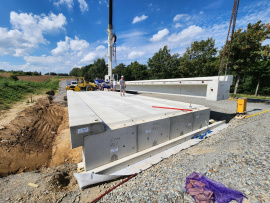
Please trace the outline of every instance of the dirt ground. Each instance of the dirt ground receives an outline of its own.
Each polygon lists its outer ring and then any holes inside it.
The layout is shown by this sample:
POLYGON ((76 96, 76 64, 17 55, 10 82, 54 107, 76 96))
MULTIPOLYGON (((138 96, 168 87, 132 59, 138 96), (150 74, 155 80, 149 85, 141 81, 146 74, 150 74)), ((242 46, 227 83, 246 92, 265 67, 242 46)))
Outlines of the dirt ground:
POLYGON ((11 109, 6 111, 2 111, 0 115, 0 202, 60 202, 64 199, 70 202, 89 202, 107 190, 108 189, 122 180, 117 180, 101 187, 97 185, 92 187, 87 190, 81 191, 73 174, 77 169, 77 163, 82 162, 82 148, 71 149, 70 140, 67 103, 63 99, 66 94, 65 87, 68 82, 64 80, 59 83, 60 90, 56 96, 51 99, 46 95, 33 96, 34 103, 28 104, 25 102, 18 103, 11 109), (27 184, 34 183, 37 188, 27 184))
POLYGON ((43 82, 49 78, 54 77, 54 76, 47 75, 44 75, 40 76, 17 76, 19 80, 29 81, 36 82, 43 82))
POLYGON ((47 167, 60 165, 66 163, 77 163, 81 162, 81 148, 71 150, 69 136, 68 112, 67 107, 61 106, 53 102, 48 97, 44 97, 37 100, 35 104, 27 108, 22 103, 22 106, 18 105, 16 108, 1 116, 0 121, 0 152, 1 156, 0 165, 0 175, 1 177, 22 172, 31 171, 47 167), (17 112, 20 108, 24 110, 17 112), (15 119, 11 118, 16 115, 15 119))
POLYGON ((7 77, 7 78, 11 76, 10 75, 9 73, 0 73, 0 76, 7 77))

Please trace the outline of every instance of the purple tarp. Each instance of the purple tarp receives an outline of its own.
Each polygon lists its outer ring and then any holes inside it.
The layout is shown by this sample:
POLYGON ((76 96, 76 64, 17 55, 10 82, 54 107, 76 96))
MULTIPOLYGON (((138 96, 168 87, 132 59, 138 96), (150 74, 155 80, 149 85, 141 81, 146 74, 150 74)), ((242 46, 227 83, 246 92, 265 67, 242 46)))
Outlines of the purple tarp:
POLYGON ((193 197, 196 203, 211 203, 215 201, 215 202, 220 203, 227 203, 233 200, 237 201, 238 203, 242 203, 244 197, 248 198, 244 196, 242 192, 232 189, 228 188, 222 184, 195 172, 194 172, 186 178, 186 189, 189 194, 193 197))

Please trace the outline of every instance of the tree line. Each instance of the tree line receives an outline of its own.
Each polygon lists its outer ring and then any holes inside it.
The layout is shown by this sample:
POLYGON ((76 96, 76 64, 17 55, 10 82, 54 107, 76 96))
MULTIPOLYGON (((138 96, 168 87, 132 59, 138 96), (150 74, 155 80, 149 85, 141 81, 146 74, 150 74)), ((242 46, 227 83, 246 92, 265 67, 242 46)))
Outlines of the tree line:
MULTIPOLYGON (((28 71, 24 72, 26 71, 17 70, 5 71, 4 69, 0 69, 0 74, 1 72, 4 73, 8 73, 14 76, 40 76, 43 74, 40 72, 34 71, 32 72, 33 71, 28 71)), ((61 73, 49 72, 44 74, 45 75, 61 76, 69 76, 69 74, 67 73, 61 73)))
MULTIPOLYGON (((270 95, 270 49, 269 45, 263 43, 265 40, 270 38, 270 24, 264 24, 260 21, 254 24, 249 23, 246 29, 239 29, 235 31, 234 38, 229 46, 226 50, 225 59, 223 70, 227 69, 225 73, 234 75, 234 82, 231 90, 235 93, 270 95), (226 68, 226 63, 229 66, 226 68)), ((128 65, 121 63, 116 66, 113 70, 113 74, 118 74, 118 77, 124 75, 127 81, 137 80, 158 79, 179 78, 213 76, 218 75, 223 49, 219 50, 215 45, 215 40, 209 37, 207 40, 195 41, 185 51, 181 57, 178 53, 172 54, 169 48, 165 46, 152 56, 154 57, 148 59, 147 64, 141 64, 136 61, 132 62, 128 65)), ((104 59, 99 58, 92 64, 78 68, 74 68, 70 71, 70 75, 75 76, 84 76, 88 81, 93 80, 97 77, 102 79, 107 73, 107 66, 104 59)))

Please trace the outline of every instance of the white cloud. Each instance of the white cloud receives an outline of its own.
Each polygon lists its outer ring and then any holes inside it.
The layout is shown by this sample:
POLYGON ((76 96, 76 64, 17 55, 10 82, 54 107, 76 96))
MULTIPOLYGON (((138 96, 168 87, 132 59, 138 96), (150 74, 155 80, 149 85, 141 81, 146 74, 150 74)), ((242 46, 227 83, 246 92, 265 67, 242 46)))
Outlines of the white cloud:
POLYGON ((65 30, 64 25, 66 24, 66 20, 65 16, 61 13, 57 15, 51 13, 47 15, 44 14, 40 15, 35 15, 31 13, 30 14, 24 13, 19 14, 13 11, 10 14, 10 21, 13 29, 9 30, 5 28, 0 27, 0 36, 1 34, 0 43, 0 55, 7 55, 7 54, 15 56, 23 56, 29 54, 33 48, 37 48, 39 44, 46 44, 50 43, 44 38, 44 33, 50 33, 57 32, 60 30, 65 30))
POLYGON ((132 23, 134 24, 145 20, 149 17, 148 16, 142 15, 143 16, 138 17, 140 16, 137 16, 134 18, 132 23))
POLYGON ((51 50, 51 53, 54 55, 60 55, 68 51, 69 49, 69 45, 68 41, 69 39, 70 38, 66 37, 66 41, 63 41, 57 42, 57 47, 55 49, 51 50))
MULTIPOLYGON (((120 38, 123 39, 129 39, 127 40, 134 39, 136 37, 141 37, 147 34, 146 32, 136 31, 137 30, 133 30, 131 31, 125 32, 118 35, 119 40, 120 38)), ((107 41, 106 43, 108 43, 107 41)))
POLYGON ((72 38, 70 41, 70 46, 71 50, 75 51, 79 51, 87 49, 89 47, 89 43, 88 42, 84 40, 80 40, 76 35, 74 41, 72 38))
POLYGON ((118 47, 117 48, 117 52, 120 52, 129 50, 131 48, 124 46, 120 46, 118 47))
POLYGON ((47 16, 41 16, 44 18, 39 18, 39 25, 40 25, 42 30, 50 31, 51 30, 60 29, 64 29, 64 27, 63 27, 66 23, 66 17, 61 13, 57 15, 53 14, 55 13, 51 13, 47 16))
POLYGON ((96 48, 97 52, 98 50, 102 50, 106 49, 106 47, 102 45, 100 45, 96 48))
POLYGON ((48 66, 49 64, 53 64, 62 62, 62 57, 58 56, 59 57, 50 56, 46 56, 42 55, 44 56, 25 56, 24 59, 27 63, 28 64, 35 65, 48 66))
MULTIPOLYGON (((59 7, 61 5, 65 5, 69 8, 68 9, 72 10, 74 6, 74 0, 59 0, 56 2, 54 2, 54 6, 55 5, 59 7)), ((85 13, 83 12, 88 11, 88 5, 85 0, 78 0, 79 6, 82 13, 85 13)))
POLYGON ((183 27, 183 25, 179 23, 176 23, 174 27, 176 28, 183 27))
POLYGON ((169 31, 166 27, 165 29, 158 31, 158 33, 154 35, 153 36, 150 40, 150 41, 155 42, 155 41, 159 41, 169 34, 169 31))
POLYGON ((143 56, 145 53, 146 52, 133 51, 132 52, 128 54, 128 58, 131 59, 135 59, 135 58, 143 56))
POLYGON ((74 3, 74 1, 72 0, 59 0, 58 2, 54 2, 55 5, 58 6, 62 5, 62 4, 66 5, 69 9, 73 9, 74 3))
POLYGON ((57 55, 64 55, 68 53, 70 51, 81 51, 85 50, 89 47, 89 43, 88 42, 84 40, 80 40, 76 35, 74 40, 66 36, 64 41, 57 42, 57 47, 55 49, 51 50, 51 53, 56 56, 57 55))
POLYGON ((200 11, 199 14, 201 14, 201 15, 205 13, 202 11, 200 11))
POLYGON ((179 14, 175 16, 173 20, 175 22, 180 20, 181 19, 185 20, 183 21, 187 21, 191 18, 190 17, 188 14, 179 14))
POLYGON ((150 7, 154 4, 150 3, 149 6, 150 7))
POLYGON ((185 29, 178 33, 175 33, 170 36, 169 36, 168 40, 172 42, 181 41, 179 40, 188 39, 195 39, 195 37, 196 37, 203 33, 203 29, 202 28, 198 26, 193 25, 185 29))
POLYGON ((88 63, 93 62, 93 61, 97 56, 98 55, 92 52, 91 52, 86 55, 84 57, 80 62, 83 63, 88 63))
POLYGON ((86 11, 88 11, 88 5, 85 0, 78 0, 81 12, 84 13, 86 11))

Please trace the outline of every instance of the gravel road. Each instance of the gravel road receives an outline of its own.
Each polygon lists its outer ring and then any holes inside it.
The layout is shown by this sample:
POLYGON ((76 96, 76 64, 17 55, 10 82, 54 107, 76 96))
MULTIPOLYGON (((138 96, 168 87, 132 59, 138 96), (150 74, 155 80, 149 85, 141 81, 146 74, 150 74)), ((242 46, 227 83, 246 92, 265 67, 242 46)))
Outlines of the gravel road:
MULTIPOLYGON (((226 186, 243 192, 249 199, 243 202, 260 203, 258 202, 270 203, 270 197, 269 191, 270 185, 270 175, 269 171, 270 161, 270 112, 265 113, 242 120, 233 119, 236 109, 236 101, 227 100, 217 102, 207 101, 203 99, 181 97, 156 94, 142 93, 139 95, 163 98, 186 102, 190 102, 207 106, 211 108, 211 115, 217 116, 220 119, 224 118, 228 119, 229 127, 219 133, 188 149, 182 151, 166 159, 134 177, 102 198, 99 202, 194 202, 192 198, 183 191, 186 177, 195 171, 224 184, 226 186)), ((107 190, 121 181, 119 180, 91 187, 81 191, 78 186, 72 174, 76 169, 76 164, 69 164, 51 168, 45 169, 38 171, 13 175, 0 179, 0 202, 88 202, 107 190), (38 189, 27 185, 33 183, 39 185, 38 189)), ((254 103, 248 102, 247 109, 248 113, 251 114, 270 109, 269 103, 260 101, 265 103, 254 103)), ((65 86, 67 81, 62 81, 61 85, 65 86)), ((59 94, 64 94, 60 89, 59 94)))
POLYGON ((270 112, 242 120, 232 120, 228 128, 199 144, 170 157, 149 169, 139 174, 127 183, 114 190, 102 199, 101 202, 184 202, 193 202, 192 198, 187 194, 183 192, 185 185, 185 178, 194 171, 205 175, 210 178, 222 183, 226 186, 241 191, 249 198, 246 202, 261 202, 270 203, 270 197, 269 191, 270 185, 270 175, 269 171, 270 161, 270 128, 269 124, 270 118, 270 112))
POLYGON ((67 104, 65 100, 64 99, 65 95, 66 97, 67 95, 66 89, 65 89, 67 85, 71 83, 71 80, 62 80, 59 85, 59 89, 58 94, 54 96, 54 102, 58 103, 58 104, 66 106, 65 105, 67 104))

